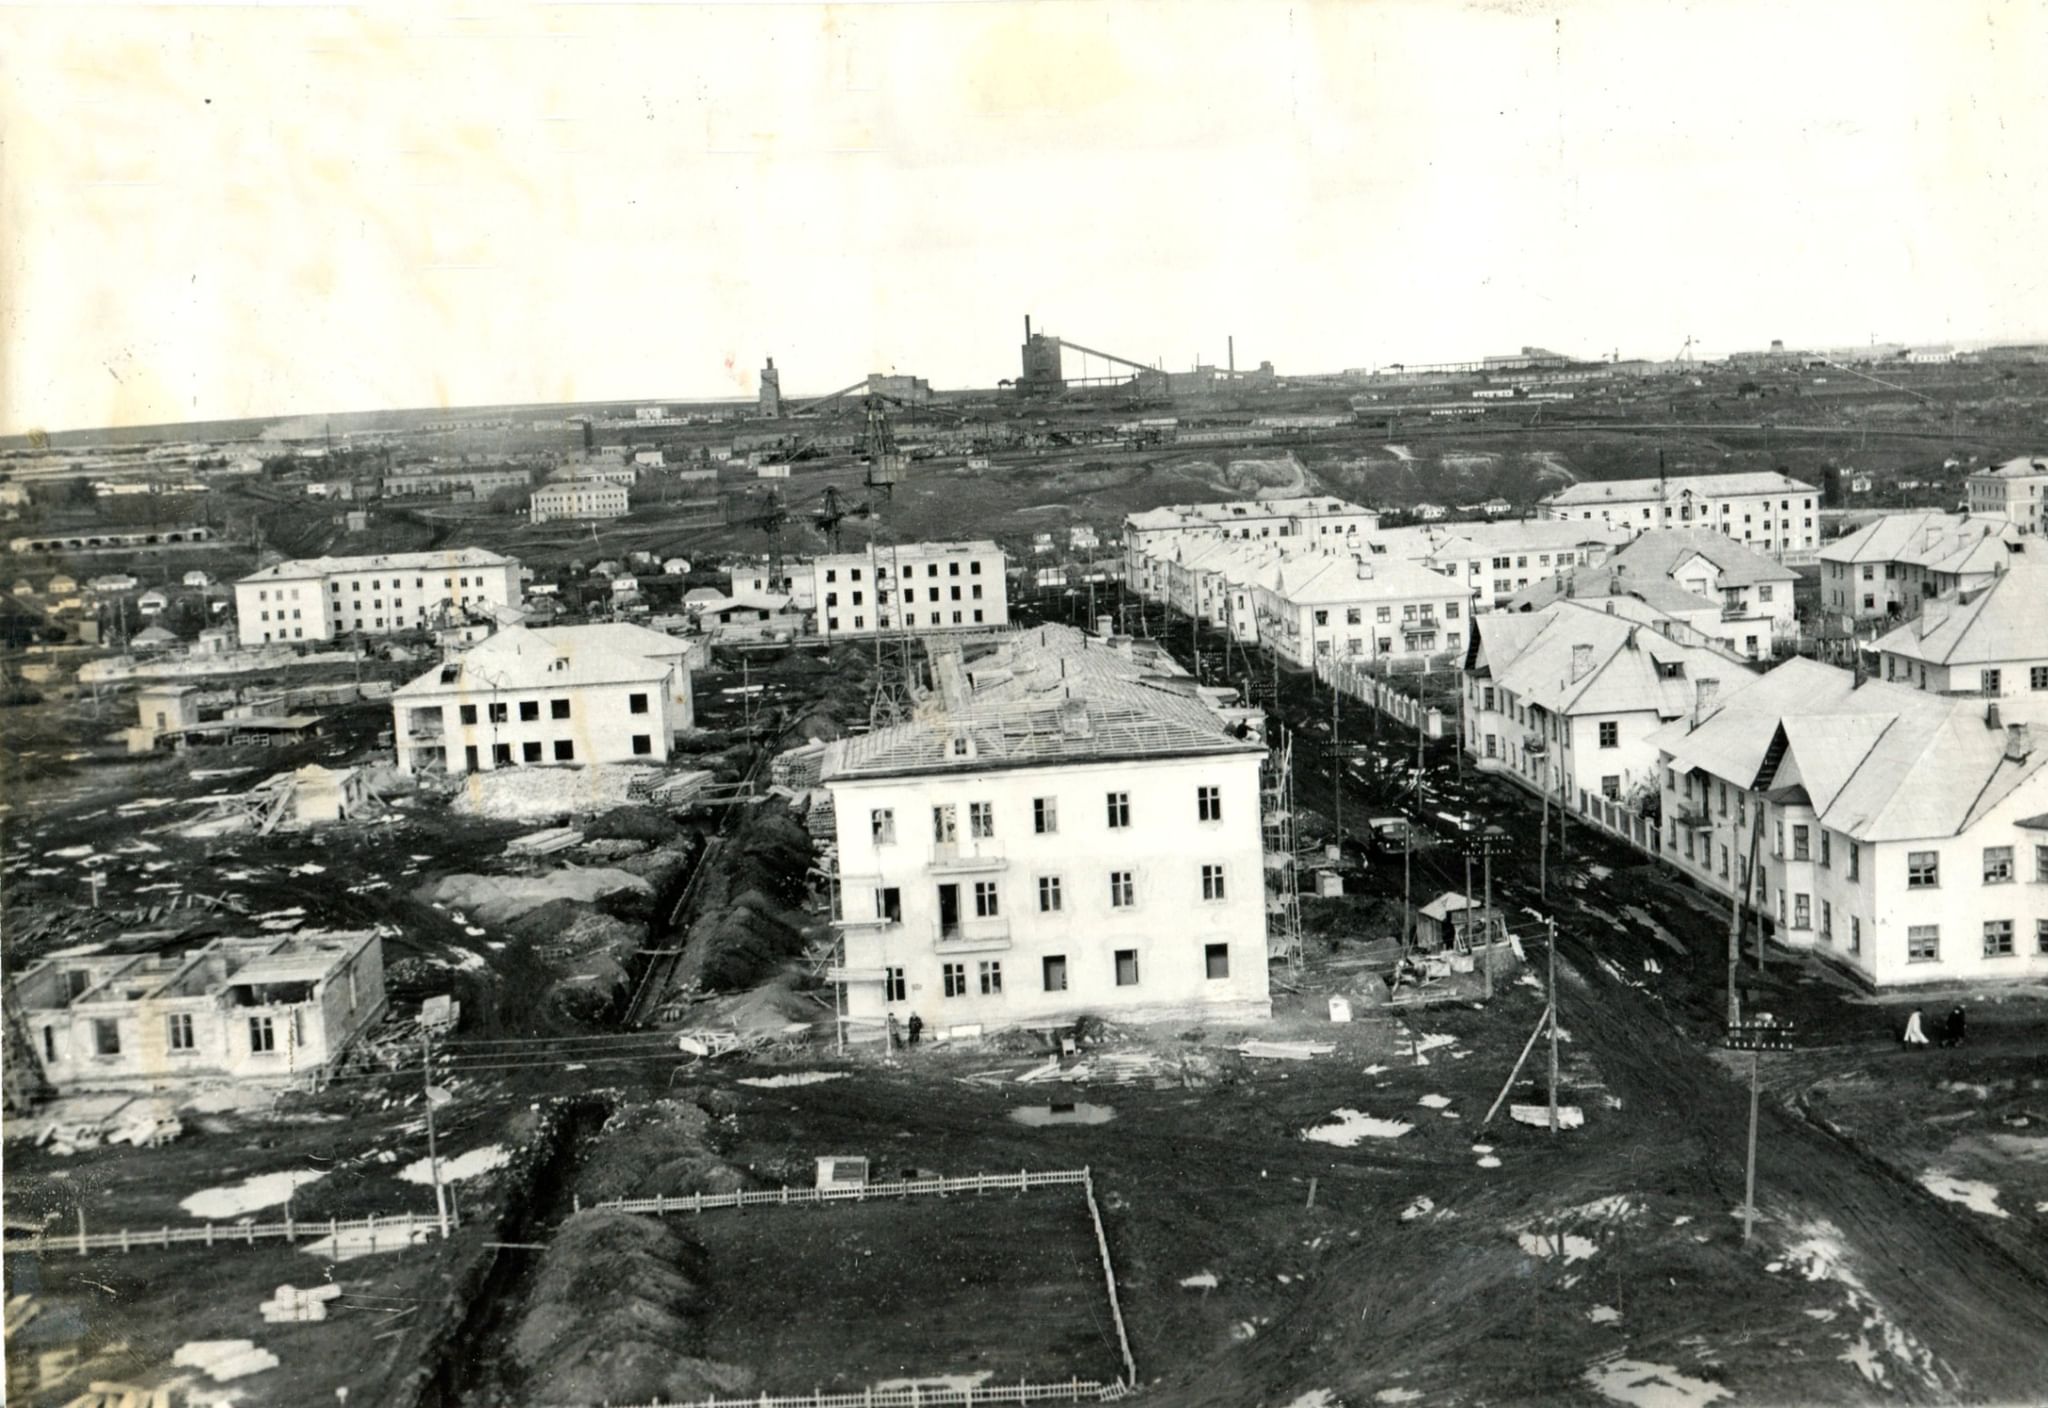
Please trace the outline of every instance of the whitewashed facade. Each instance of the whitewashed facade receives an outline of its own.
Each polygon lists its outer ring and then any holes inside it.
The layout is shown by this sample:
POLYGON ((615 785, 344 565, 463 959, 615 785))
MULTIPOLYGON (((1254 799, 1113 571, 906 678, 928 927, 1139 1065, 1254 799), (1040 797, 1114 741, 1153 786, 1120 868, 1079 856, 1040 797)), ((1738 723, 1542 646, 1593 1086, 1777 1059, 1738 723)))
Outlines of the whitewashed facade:
POLYGON ((518 562, 482 549, 466 548, 448 551, 286 561, 258 571, 234 584, 239 642, 246 648, 281 642, 326 641, 349 632, 378 635, 430 627, 446 609, 456 614, 518 605, 520 599, 518 562))
POLYGON ((925 542, 873 547, 865 552, 824 555, 808 564, 818 635, 827 640, 871 637, 879 633, 924 633, 997 629, 1008 626, 1006 555, 993 541, 925 542))
POLYGON ((1543 499, 1539 511, 1546 518, 1608 523, 1632 534, 1658 529, 1699 527, 1719 532, 1758 551, 1778 556, 1810 552, 1820 545, 1819 491, 1813 486, 1773 471, 1606 481, 1584 480, 1543 499))

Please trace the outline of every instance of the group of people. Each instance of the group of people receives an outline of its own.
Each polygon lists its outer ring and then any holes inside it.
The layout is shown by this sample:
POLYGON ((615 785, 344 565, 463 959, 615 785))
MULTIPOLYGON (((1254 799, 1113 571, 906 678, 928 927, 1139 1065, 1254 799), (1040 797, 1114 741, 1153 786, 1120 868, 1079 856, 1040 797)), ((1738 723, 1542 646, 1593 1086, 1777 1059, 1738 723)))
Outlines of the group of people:
MULTIPOLYGON (((1966 1038, 1966 1010, 1958 1003, 1942 1021, 1938 1031, 1939 1044, 1944 1047, 1961 1046, 1966 1038)), ((1902 1045, 1928 1045, 1930 1039, 1923 1025, 1923 1010, 1915 1007, 1910 1014, 1901 1035, 1902 1045)))
MULTIPOLYGON (((905 1029, 892 1012, 887 1019, 889 1046, 891 1050, 903 1049, 905 1029)), ((908 1020, 907 1027, 908 1043, 912 1048, 919 1044, 924 1024, 920 1015, 913 1013, 908 1020)))

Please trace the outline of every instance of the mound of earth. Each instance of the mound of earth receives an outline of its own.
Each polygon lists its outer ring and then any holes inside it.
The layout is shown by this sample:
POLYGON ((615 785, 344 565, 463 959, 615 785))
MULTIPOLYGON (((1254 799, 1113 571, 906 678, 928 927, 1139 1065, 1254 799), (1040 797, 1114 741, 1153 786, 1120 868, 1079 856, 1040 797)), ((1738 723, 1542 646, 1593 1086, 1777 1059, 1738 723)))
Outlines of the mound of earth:
POLYGON ((564 1221, 543 1259, 524 1313, 512 1334, 510 1353, 525 1377, 525 1401, 559 1403, 638 1402, 687 1399, 742 1392, 753 1383, 751 1371, 698 1357, 712 1303, 706 1290, 708 1257, 700 1245, 676 1233, 672 1224, 628 1214, 589 1211, 564 1221))
POLYGON ((576 1191, 586 1206, 615 1198, 731 1192, 745 1186, 749 1180, 721 1158, 714 1148, 715 1118, 697 1104, 681 1100, 659 1100, 646 1104, 619 1107, 607 1121, 581 1166, 576 1191))
POLYGON ((786 806, 776 801, 749 808, 719 854, 712 858, 695 897, 695 910, 675 977, 678 985, 723 990, 748 988, 777 972, 785 961, 802 953, 807 943, 801 907, 807 894, 813 854, 811 839, 786 806))
POLYGON ((586 840, 632 840, 656 845, 672 840, 683 830, 664 810, 649 805, 632 805, 615 808, 591 819, 581 827, 586 840))
POLYGON ((574 900, 587 904, 624 890, 649 896, 653 888, 647 879, 623 869, 602 867, 570 867, 537 875, 497 875, 455 874, 439 877, 416 892, 421 900, 464 912, 476 923, 501 926, 554 900, 574 900))

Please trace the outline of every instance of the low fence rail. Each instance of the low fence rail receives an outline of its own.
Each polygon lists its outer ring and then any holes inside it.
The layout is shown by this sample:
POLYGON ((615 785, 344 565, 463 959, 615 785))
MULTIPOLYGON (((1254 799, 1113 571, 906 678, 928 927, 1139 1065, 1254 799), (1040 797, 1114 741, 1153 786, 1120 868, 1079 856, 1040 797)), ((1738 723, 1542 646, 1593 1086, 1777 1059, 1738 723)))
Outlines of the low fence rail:
POLYGON ((442 1231, 437 1216, 406 1213, 353 1219, 300 1220, 291 1218, 275 1223, 244 1222, 149 1229, 122 1229, 100 1233, 64 1232, 53 1228, 32 1232, 16 1227, 7 1227, 4 1243, 7 1250, 84 1254, 97 1250, 135 1251, 193 1245, 216 1246, 252 1245, 259 1241, 296 1241, 332 1238, 337 1248, 346 1240, 351 1251, 410 1245, 442 1231))
POLYGON ((1134 1390, 1124 1383, 1075 1379, 1055 1382, 965 1385, 934 1384, 828 1393, 711 1398, 683 1401, 656 1401, 643 1404, 609 1405, 605 1408, 974 1408, 1059 1402, 1115 1402, 1131 1396, 1134 1390))
MULTIPOLYGON (((984 1174, 823 1188, 782 1187, 778 1189, 744 1190, 720 1194, 657 1195, 649 1197, 613 1199, 594 1205, 597 1209, 631 1213, 698 1213, 719 1209, 870 1201, 921 1196, 1016 1191, 1055 1186, 1086 1186, 1090 1180, 1087 1169, 984 1174)), ((583 1211, 580 1198, 575 1201, 576 1210, 583 1211)))

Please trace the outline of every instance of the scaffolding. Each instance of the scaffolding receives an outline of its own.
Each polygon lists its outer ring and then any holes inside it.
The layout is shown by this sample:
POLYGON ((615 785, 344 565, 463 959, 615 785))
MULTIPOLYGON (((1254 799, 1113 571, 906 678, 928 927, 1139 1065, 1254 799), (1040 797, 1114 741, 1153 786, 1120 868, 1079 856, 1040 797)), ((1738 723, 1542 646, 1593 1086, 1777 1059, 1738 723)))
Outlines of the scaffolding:
POLYGON ((1292 739, 1284 733, 1269 747, 1261 765, 1261 817, 1266 893, 1268 959, 1284 961, 1291 971, 1299 971, 1303 957, 1299 893, 1299 859, 1296 849, 1294 784, 1291 763, 1292 739))

